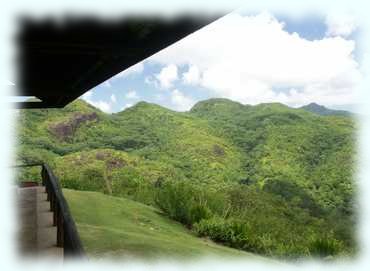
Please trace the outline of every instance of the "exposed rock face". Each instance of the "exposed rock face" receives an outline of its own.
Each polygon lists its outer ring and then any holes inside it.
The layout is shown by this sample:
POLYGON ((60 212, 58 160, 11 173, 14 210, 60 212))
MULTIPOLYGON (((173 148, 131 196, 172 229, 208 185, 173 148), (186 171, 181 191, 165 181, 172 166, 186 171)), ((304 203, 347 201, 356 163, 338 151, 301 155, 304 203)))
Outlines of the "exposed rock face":
POLYGON ((78 113, 74 115, 71 119, 65 122, 58 123, 49 127, 49 131, 59 139, 59 140, 66 141, 72 137, 79 126, 85 122, 98 120, 98 116, 94 111, 93 113, 87 114, 82 114, 78 113))
POLYGON ((217 156, 224 156, 225 154, 225 153, 224 149, 217 145, 214 145, 213 148, 213 153, 217 156))
POLYGON ((127 164, 126 161, 119 159, 115 158, 117 159, 114 159, 106 161, 107 170, 108 169, 110 170, 124 167, 127 164))
POLYGON ((121 168, 127 165, 127 162, 124 160, 120 159, 116 157, 112 157, 111 153, 105 152, 103 151, 99 151, 95 156, 97 160, 101 160, 105 161, 105 162, 107 169, 111 170, 114 169, 121 168))

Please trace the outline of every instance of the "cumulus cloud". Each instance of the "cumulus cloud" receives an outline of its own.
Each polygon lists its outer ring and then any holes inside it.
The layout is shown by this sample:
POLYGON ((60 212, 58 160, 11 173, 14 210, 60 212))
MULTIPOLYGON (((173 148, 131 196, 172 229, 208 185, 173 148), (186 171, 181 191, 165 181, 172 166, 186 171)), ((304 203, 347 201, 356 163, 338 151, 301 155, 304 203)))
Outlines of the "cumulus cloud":
POLYGON ((112 113, 112 104, 115 103, 116 99, 115 95, 113 93, 110 98, 110 102, 108 102, 100 100, 96 101, 92 100, 93 95, 93 91, 88 91, 80 97, 88 103, 106 113, 112 113))
POLYGON ((142 73, 144 69, 144 65, 143 62, 141 62, 136 64, 121 72, 114 76, 114 78, 122 78, 130 76, 136 74, 142 73))
POLYGON ((128 108, 133 106, 133 104, 132 103, 128 103, 124 105, 121 109, 121 111, 122 111, 128 108))
POLYGON ((111 88, 111 84, 109 80, 108 80, 106 81, 102 84, 102 85, 107 88, 111 88))
POLYGON ((262 13, 254 16, 244 16, 237 14, 231 14, 190 35, 186 38, 158 53, 146 61, 166 65, 166 71, 172 69, 172 80, 164 80, 164 85, 168 87, 177 77, 177 66, 188 65, 189 69, 182 77, 184 82, 196 84, 208 89, 214 96, 228 98, 245 103, 254 104, 264 102, 283 102, 292 106, 297 106, 313 101, 328 105, 334 105, 354 103, 356 98, 355 93, 356 86, 361 77, 358 64, 353 57, 355 42, 339 36, 331 37, 326 37, 321 40, 306 40, 297 34, 285 31, 284 24, 268 13, 262 13))
POLYGON ((87 100, 91 98, 93 94, 93 91, 87 91, 89 92, 85 92, 81 97, 82 99, 87 100))
POLYGON ((353 31, 357 28, 357 24, 354 17, 351 16, 347 14, 331 14, 327 16, 326 20, 327 30, 326 35, 329 36, 341 36, 346 37, 353 33, 353 31))
POLYGON ((178 80, 178 70, 176 65, 172 64, 169 64, 162 68, 162 69, 159 73, 155 75, 155 77, 158 81, 161 88, 167 89, 173 86, 173 82, 177 80, 178 80))
POLYGON ((186 111, 191 109, 191 108, 195 103, 195 102, 192 98, 185 96, 182 92, 177 89, 176 89, 171 92, 171 97, 172 108, 178 111, 186 111))
POLYGON ((117 101, 116 97, 113 93, 110 98, 112 103, 116 103, 117 101))
POLYGON ((103 101, 100 100, 98 101, 87 100, 88 104, 89 103, 95 107, 106 113, 110 113, 112 112, 112 108, 110 103, 103 101))
POLYGON ((197 66, 193 65, 189 66, 189 67, 188 71, 183 74, 183 82, 186 84, 195 85, 199 84, 200 80, 200 72, 197 66))
POLYGON ((132 90, 128 92, 127 92, 125 96, 127 99, 139 99, 139 97, 136 91, 132 90))

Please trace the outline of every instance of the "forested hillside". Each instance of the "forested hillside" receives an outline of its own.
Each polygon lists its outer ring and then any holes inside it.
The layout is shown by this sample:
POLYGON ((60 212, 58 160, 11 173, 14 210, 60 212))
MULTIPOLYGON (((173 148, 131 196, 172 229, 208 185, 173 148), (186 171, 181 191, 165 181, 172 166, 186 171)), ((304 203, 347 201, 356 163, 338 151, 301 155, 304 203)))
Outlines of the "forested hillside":
MULTIPOLYGON (((308 256, 351 255, 355 250, 354 230, 356 221, 354 210, 355 187, 354 178, 356 150, 355 141, 356 126, 352 115, 320 115, 304 108, 294 109, 281 104, 244 105, 224 99, 211 99, 197 103, 189 112, 181 113, 172 111, 154 104, 142 102, 119 113, 108 115, 81 100, 77 100, 63 109, 24 110, 20 112, 18 135, 19 144, 17 160, 24 163, 44 161, 52 166, 64 187, 77 190, 97 191, 134 200, 159 208, 170 218, 181 222, 197 234, 231 247, 265 255, 294 258, 308 256)), ((23 173, 22 178, 36 178, 35 171, 23 173)))
POLYGON ((349 116, 354 115, 347 111, 341 110, 337 110, 329 109, 323 106, 319 105, 315 103, 310 103, 310 104, 303 106, 300 108, 307 111, 315 113, 322 115, 330 115, 345 116, 349 116))

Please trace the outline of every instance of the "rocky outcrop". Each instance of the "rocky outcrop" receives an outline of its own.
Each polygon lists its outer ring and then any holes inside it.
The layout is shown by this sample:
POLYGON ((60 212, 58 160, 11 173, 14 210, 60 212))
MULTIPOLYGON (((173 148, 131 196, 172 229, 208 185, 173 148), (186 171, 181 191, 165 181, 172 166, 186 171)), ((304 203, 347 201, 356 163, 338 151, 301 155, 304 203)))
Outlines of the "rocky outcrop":
POLYGON ((94 111, 93 113, 83 114, 79 113, 75 114, 72 118, 67 121, 59 123, 49 126, 49 131, 60 140, 63 141, 67 141, 72 138, 75 132, 78 128, 80 126, 84 123, 92 121, 96 121, 98 120, 98 116, 94 111))
POLYGON ((214 145, 213 148, 213 153, 217 156, 225 156, 225 152, 223 148, 222 148, 218 145, 214 145))
POLYGON ((105 162, 107 169, 111 170, 114 169, 121 168, 127 165, 127 163, 125 160, 112 156, 113 155, 109 152, 100 151, 98 153, 97 151, 95 158, 98 160, 106 161, 105 162))

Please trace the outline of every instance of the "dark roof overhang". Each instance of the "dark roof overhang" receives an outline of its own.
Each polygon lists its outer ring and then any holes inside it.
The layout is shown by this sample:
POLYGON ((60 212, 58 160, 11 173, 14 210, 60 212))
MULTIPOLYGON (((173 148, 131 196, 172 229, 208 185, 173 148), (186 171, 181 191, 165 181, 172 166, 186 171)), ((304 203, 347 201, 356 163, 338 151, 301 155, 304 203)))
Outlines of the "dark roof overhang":
POLYGON ((108 22, 90 18, 66 20, 61 27, 55 20, 45 20, 41 21, 28 19, 23 19, 18 37, 19 54, 18 63, 19 70, 18 91, 17 96, 32 96, 38 98, 42 102, 25 102, 17 103, 17 108, 59 108, 63 107, 83 94, 116 74, 145 59, 217 19, 221 16, 191 16, 187 15, 171 19, 166 19, 159 17, 130 17, 108 22))

